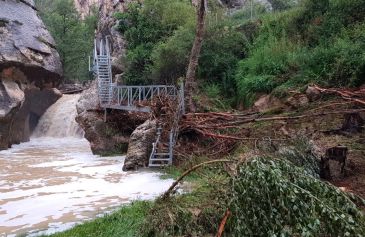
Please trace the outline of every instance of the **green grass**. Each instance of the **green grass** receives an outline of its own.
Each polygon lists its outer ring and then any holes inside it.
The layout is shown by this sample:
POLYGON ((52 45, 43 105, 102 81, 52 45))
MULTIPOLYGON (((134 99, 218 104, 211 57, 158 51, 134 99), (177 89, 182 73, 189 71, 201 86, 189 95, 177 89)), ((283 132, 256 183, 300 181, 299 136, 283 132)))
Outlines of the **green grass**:
POLYGON ((52 237, 124 237, 141 236, 140 231, 144 224, 145 218, 150 209, 152 205, 152 202, 144 201, 137 201, 125 206, 121 207, 119 210, 112 213, 88 222, 78 225, 71 229, 64 232, 57 233, 49 236, 52 237))

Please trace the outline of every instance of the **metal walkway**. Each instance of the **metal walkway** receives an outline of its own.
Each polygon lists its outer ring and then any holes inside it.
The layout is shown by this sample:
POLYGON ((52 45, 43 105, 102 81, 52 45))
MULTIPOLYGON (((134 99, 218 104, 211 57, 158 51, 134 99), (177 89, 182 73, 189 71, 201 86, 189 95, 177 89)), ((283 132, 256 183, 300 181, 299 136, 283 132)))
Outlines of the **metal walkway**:
POLYGON ((148 105, 154 97, 164 95, 176 100, 178 105, 174 117, 173 127, 169 128, 169 140, 164 142, 161 136, 162 132, 162 128, 158 127, 156 136, 156 140, 153 144, 153 148, 149 160, 149 167, 160 167, 172 164, 173 156, 173 149, 176 143, 178 131, 178 124, 181 117, 184 113, 184 89, 182 83, 179 88, 172 85, 160 85, 134 86, 118 85, 112 81, 112 75, 109 38, 107 37, 98 41, 95 40, 95 47, 94 47, 92 67, 91 66, 91 59, 89 59, 89 70, 94 72, 97 78, 98 86, 98 93, 100 106, 105 109, 116 109, 128 111, 147 112, 152 111, 148 105))

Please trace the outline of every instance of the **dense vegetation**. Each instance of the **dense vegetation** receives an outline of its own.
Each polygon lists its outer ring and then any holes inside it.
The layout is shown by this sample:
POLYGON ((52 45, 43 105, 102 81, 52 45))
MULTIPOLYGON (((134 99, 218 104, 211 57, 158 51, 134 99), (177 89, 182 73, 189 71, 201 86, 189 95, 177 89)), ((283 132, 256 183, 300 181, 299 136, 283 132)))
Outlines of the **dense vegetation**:
POLYGON ((262 17, 261 25, 253 42, 250 46, 249 57, 239 62, 236 74, 236 78, 238 96, 245 99, 247 105, 251 103, 255 93, 259 92, 266 93, 274 90, 280 94, 285 93, 289 87, 295 89, 305 84, 313 82, 327 86, 359 86, 364 83, 365 68, 364 29, 365 6, 363 1, 327 0, 319 1, 308 0, 303 2, 301 6, 289 11, 273 14, 268 14, 262 17))
POLYGON ((67 82, 81 82, 90 79, 90 76, 88 70, 88 57, 92 51, 93 47, 94 32, 96 27, 97 19, 96 15, 92 12, 83 19, 77 11, 72 0, 36 0, 36 4, 40 12, 42 19, 48 28, 56 43, 56 48, 60 55, 64 71, 64 77, 67 82))
MULTIPOLYGON (((224 14, 220 8, 212 7, 207 20, 207 28, 199 63, 198 74, 201 87, 212 97, 222 96, 235 105, 241 101, 250 106, 258 93, 268 93, 275 91, 280 96, 289 88, 297 88, 312 82, 330 86, 358 86, 364 83, 365 68, 364 29, 365 3, 361 0, 348 1, 344 0, 331 0, 317 1, 311 0, 295 1, 271 0, 274 12, 256 2, 254 12, 254 20, 250 21, 250 11, 246 9, 230 15, 224 14)), ((127 12, 116 15, 120 20, 119 29, 125 34, 128 44, 126 82, 131 83, 173 83, 180 77, 184 76, 192 43, 194 38, 194 12, 187 0, 176 1, 146 0, 144 4, 132 4, 127 12), (175 12, 170 9, 180 9, 175 12)))

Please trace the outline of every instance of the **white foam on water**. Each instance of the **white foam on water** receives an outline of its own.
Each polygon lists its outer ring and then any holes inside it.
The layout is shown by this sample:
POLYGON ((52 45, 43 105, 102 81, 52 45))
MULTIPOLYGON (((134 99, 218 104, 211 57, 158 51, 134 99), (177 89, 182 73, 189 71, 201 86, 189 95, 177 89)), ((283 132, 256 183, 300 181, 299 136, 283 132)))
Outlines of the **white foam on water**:
POLYGON ((168 188, 173 180, 163 180, 159 178, 160 174, 155 172, 122 172, 124 157, 114 157, 108 158, 92 155, 88 142, 84 139, 66 138, 41 138, 33 139, 29 142, 14 146, 14 148, 0 152, 0 172, 2 176, 0 184, 0 233, 11 235, 12 234, 31 233, 38 230, 49 230, 47 233, 62 230, 71 227, 70 223, 75 223, 92 218, 105 211, 136 199, 145 200, 154 198, 168 188), (20 152, 23 156, 17 156, 20 152))
POLYGON ((14 236, 20 234, 26 234, 32 236, 51 233, 68 229, 77 223, 97 217, 118 207, 122 204, 128 203, 135 199, 143 200, 152 199, 164 192, 173 183, 171 179, 163 180, 159 179, 160 173, 147 171, 139 172, 123 172, 122 168, 124 161, 124 156, 106 158, 93 155, 88 141, 81 136, 80 129, 74 121, 77 100, 78 96, 65 96, 48 109, 46 114, 42 117, 30 142, 15 145, 10 149, 0 152, 0 236, 14 236))

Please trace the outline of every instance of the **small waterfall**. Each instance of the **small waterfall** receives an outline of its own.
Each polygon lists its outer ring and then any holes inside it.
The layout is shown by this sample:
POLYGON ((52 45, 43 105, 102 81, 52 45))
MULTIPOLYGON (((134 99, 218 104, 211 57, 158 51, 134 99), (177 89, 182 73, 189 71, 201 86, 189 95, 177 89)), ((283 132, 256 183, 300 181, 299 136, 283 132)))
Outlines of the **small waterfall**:
POLYGON ((32 137, 79 137, 83 137, 83 132, 75 120, 77 113, 76 109, 76 105, 80 95, 63 95, 57 102, 50 107, 40 119, 38 124, 33 133, 32 137))

